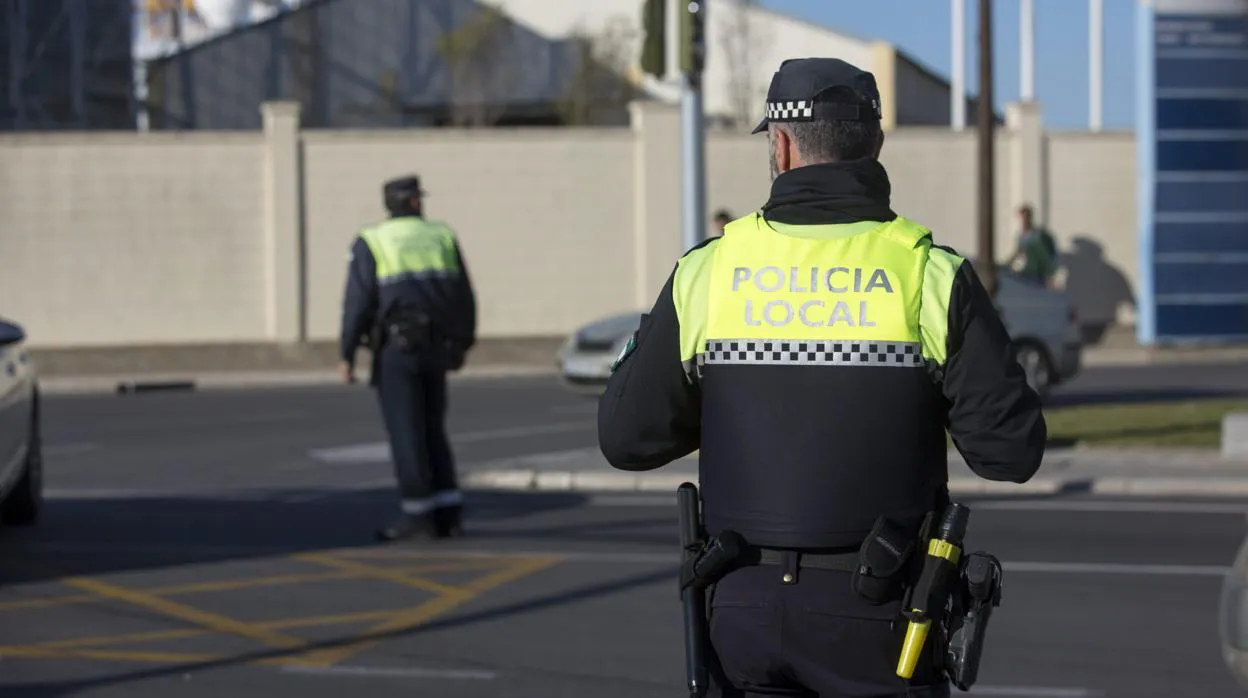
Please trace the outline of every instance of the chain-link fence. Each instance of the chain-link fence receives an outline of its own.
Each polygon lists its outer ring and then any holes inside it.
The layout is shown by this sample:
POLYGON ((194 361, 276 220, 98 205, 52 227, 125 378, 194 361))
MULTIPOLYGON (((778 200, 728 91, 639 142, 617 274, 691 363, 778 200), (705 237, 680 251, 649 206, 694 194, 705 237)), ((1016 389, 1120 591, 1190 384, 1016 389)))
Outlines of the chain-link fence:
POLYGON ((134 130, 137 109, 134 93, 134 64, 132 56, 134 21, 131 5, 123 0, 0 0, 0 131, 99 130, 134 130))
POLYGON ((148 64, 148 112, 152 129, 255 129, 261 127, 260 103, 270 100, 292 100, 301 103, 304 125, 316 128, 353 128, 454 125, 469 126, 623 122, 634 90, 622 74, 600 65, 579 39, 548 39, 522 26, 492 7, 467 0, 313 0, 266 21, 219 36, 148 64))

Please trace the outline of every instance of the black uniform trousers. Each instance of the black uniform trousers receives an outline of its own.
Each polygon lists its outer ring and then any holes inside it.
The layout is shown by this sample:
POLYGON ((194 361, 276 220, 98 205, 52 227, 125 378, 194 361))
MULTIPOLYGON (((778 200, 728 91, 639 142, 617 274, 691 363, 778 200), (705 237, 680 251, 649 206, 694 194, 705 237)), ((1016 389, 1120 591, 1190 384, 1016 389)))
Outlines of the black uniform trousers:
POLYGON ((389 441, 404 512, 412 516, 424 516, 431 520, 434 509, 462 506, 462 498, 458 486, 454 461, 445 423, 448 397, 446 372, 440 365, 417 354, 405 353, 392 346, 385 346, 379 353, 376 364, 377 375, 375 379, 382 413, 389 441))
POLYGON ((710 639, 717 666, 712 672, 712 695, 734 698, 765 696, 885 698, 947 698, 950 694, 948 682, 936 675, 931 641, 926 644, 917 669, 909 682, 895 675, 906 629, 899 600, 873 606, 851 589, 849 572, 803 568, 797 570, 795 584, 781 582, 787 569, 778 565, 757 565, 734 570, 717 583, 711 592, 710 639))

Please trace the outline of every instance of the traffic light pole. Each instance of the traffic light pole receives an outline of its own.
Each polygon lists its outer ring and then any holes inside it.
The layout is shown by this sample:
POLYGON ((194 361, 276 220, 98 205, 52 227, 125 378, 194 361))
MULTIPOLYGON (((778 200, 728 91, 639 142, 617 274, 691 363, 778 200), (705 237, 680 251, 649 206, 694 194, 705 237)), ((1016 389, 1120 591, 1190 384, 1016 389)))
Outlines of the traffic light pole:
POLYGON ((684 205, 683 248, 687 251, 705 239, 705 219, 706 213, 704 151, 705 133, 703 113, 703 96, 699 76, 686 74, 682 78, 682 151, 684 205))
POLYGON ((684 18, 690 30, 689 50, 692 54, 691 60, 682 72, 682 159, 683 181, 683 250, 687 251, 705 239, 706 212, 705 174, 705 126, 702 83, 702 72, 705 50, 703 39, 706 0, 690 0, 682 10, 689 15, 684 18))

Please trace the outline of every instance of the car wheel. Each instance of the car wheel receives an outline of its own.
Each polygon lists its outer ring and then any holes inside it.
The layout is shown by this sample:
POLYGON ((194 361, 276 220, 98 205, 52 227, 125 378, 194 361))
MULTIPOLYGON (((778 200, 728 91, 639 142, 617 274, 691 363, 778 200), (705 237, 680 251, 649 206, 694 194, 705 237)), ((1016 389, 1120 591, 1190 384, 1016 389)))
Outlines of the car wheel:
POLYGON ((0 505, 0 521, 7 525, 18 526, 30 525, 36 522, 40 513, 43 495, 42 486, 43 467, 38 403, 36 399, 31 422, 31 431, 24 471, 19 481, 0 505))
POLYGON ((1053 386, 1053 372, 1052 365, 1044 349, 1036 344, 1029 342, 1023 342, 1018 345, 1015 351, 1016 359, 1022 368, 1030 387, 1042 398, 1047 396, 1053 386))

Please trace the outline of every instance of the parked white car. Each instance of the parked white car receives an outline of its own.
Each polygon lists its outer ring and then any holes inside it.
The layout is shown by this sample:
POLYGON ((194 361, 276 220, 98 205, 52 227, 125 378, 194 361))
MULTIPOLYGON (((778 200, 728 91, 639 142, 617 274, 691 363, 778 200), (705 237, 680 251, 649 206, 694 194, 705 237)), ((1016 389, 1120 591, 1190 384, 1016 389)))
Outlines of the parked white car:
POLYGON ((0 318, 0 523, 8 525, 30 525, 38 519, 42 502, 42 458, 39 402, 36 375, 25 346, 26 334, 20 326, 0 318))
MULTIPOLYGON (((1072 379, 1081 369, 1082 339, 1076 316, 1067 293, 1063 290, 1051 289, 1025 279, 1006 268, 998 270, 998 302, 1004 322, 1014 342, 1017 358, 1027 374, 1029 383, 1044 397, 1051 388, 1072 379)), ((610 377, 610 368, 639 324, 641 312, 629 312, 597 320, 578 329, 568 338, 558 352, 557 362, 563 381, 572 386, 598 388, 610 377)))

